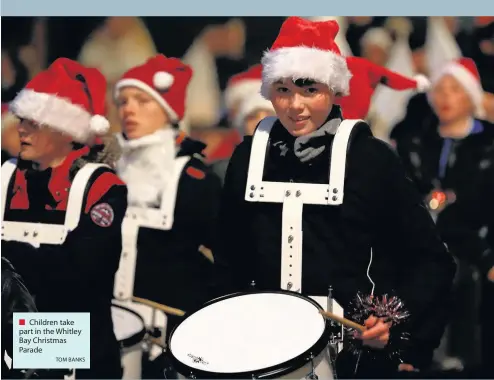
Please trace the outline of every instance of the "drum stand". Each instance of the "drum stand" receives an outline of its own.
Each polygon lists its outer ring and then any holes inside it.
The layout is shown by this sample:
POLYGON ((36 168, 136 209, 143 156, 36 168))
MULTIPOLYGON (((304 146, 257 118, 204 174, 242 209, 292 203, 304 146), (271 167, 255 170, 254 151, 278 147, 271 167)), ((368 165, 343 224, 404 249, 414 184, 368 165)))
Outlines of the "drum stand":
MULTIPOLYGON (((341 325, 331 320, 330 321, 330 332, 328 348, 328 352, 332 368, 334 379, 337 379, 336 368, 336 360, 337 356, 343 347, 344 327, 341 325)), ((328 299, 327 310, 334 313, 333 306, 333 289, 330 285, 328 292, 328 299)))

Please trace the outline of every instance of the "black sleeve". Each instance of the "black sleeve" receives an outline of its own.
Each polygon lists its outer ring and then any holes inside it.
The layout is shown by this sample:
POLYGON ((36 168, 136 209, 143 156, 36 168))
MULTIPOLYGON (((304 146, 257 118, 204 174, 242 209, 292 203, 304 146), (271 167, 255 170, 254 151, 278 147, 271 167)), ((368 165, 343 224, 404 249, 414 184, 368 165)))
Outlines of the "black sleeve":
MULTIPOLYGON (((491 165, 490 171, 484 174, 485 182, 479 186, 478 197, 473 204, 469 204, 471 215, 475 215, 477 228, 471 226, 471 221, 465 214, 458 203, 454 203, 445 208, 438 219, 437 224, 450 250, 455 256, 476 266, 479 270, 484 278, 490 269, 494 267, 494 252, 492 244, 492 238, 494 231, 494 169, 491 165)), ((494 161, 494 156, 491 160, 494 161)))
POLYGON ((2 345, 2 352, 6 351, 11 358, 13 354, 13 313, 20 312, 38 312, 33 297, 26 287, 23 280, 19 275, 16 270, 6 258, 2 256, 2 301, 2 335, 1 339, 2 345))
POLYGON ((398 157, 386 144, 375 141, 376 148, 383 157, 382 181, 380 204, 383 209, 389 209, 389 217, 392 227, 388 227, 388 231, 394 234, 394 238, 399 244, 396 249, 396 254, 400 255, 398 269, 400 282, 397 291, 410 313, 410 318, 405 327, 411 335, 403 355, 403 360, 420 368, 430 364, 434 349, 438 347, 447 322, 448 310, 456 267, 452 256, 441 239, 434 223, 415 185, 407 175, 398 157))
POLYGON ((214 248, 215 264, 217 272, 216 296, 220 296, 245 289, 248 282, 248 274, 249 242, 248 229, 249 223, 248 206, 244 198, 250 152, 250 138, 246 138, 235 150, 229 163, 223 188, 218 220, 218 233, 214 248))
POLYGON ((390 138, 392 141, 396 141, 412 133, 419 131, 423 128, 424 120, 434 116, 425 94, 421 93, 413 96, 408 102, 405 117, 392 128, 390 134, 390 138))
POLYGON ((69 233, 64 243, 60 246, 43 244, 38 249, 29 244, 13 241, 2 241, 2 255, 6 256, 23 277, 29 288, 36 292, 37 287, 45 287, 48 282, 60 286, 72 286, 79 290, 84 288, 97 290, 99 283, 105 283, 112 278, 119 265, 121 250, 121 226, 127 207, 127 188, 121 185, 111 187, 100 200, 96 202, 88 213, 83 213, 78 227, 69 233), (95 222, 91 216, 91 211, 100 204, 106 204, 113 210, 113 222, 107 226, 101 226, 95 222), (93 286, 88 286, 89 281, 93 286))

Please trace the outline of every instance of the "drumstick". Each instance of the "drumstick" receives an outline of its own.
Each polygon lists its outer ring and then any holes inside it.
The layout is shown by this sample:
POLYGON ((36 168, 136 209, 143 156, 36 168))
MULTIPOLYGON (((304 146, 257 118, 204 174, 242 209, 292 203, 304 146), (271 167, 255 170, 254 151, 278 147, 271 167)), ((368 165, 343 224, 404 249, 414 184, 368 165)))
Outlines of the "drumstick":
POLYGON ((163 344, 160 340, 160 339, 154 337, 150 337, 149 340, 151 343, 159 347, 164 350, 166 350, 166 345, 163 344))
POLYGON ((198 249, 200 253, 204 255, 210 262, 214 264, 214 257, 211 250, 203 245, 200 245, 198 249))
POLYGON ((166 313, 167 314, 179 316, 183 316, 185 315, 185 311, 161 304, 158 303, 150 300, 138 297, 132 296, 132 300, 139 303, 144 304, 153 308, 158 309, 166 313))
POLYGON ((339 323, 344 326, 355 329, 361 333, 365 331, 367 329, 366 327, 348 319, 337 315, 328 311, 320 310, 320 312, 323 316, 327 318, 335 321, 339 323))

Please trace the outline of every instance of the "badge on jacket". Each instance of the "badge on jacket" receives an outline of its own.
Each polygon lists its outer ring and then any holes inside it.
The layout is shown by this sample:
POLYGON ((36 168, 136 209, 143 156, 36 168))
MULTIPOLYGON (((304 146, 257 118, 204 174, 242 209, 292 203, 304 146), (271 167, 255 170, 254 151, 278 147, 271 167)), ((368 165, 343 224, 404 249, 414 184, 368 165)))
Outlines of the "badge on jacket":
POLYGON ((107 203, 102 203, 95 205, 92 209, 90 213, 91 220, 97 225, 101 227, 109 227, 112 225, 114 218, 114 212, 111 206, 107 203))

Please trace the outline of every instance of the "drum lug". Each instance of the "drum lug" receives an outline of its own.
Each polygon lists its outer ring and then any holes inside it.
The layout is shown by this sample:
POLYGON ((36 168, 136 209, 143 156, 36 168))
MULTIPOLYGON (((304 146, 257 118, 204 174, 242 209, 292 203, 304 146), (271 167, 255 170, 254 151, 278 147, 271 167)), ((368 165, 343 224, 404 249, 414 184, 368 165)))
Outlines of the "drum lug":
POLYGON ((190 372, 189 377, 189 379, 196 379, 196 378, 193 372, 190 372))
POLYGON ((314 356, 312 353, 310 356, 311 368, 311 370, 308 375, 306 375, 305 379, 310 380, 318 380, 318 377, 316 373, 315 372, 314 360, 314 356))

